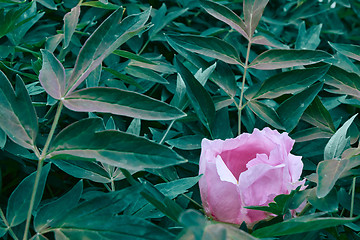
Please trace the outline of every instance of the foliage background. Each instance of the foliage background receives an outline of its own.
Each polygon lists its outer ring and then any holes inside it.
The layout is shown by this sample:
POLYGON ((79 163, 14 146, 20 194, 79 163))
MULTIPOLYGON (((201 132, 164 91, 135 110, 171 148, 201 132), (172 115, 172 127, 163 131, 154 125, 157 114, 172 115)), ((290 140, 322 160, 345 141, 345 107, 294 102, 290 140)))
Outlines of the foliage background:
POLYGON ((360 48, 358 44, 360 33, 360 2, 356 0, 279 0, 263 1, 214 1, 228 8, 206 1, 173 0, 169 1, 70 1, 44 0, 30 1, 0 0, 0 69, 3 73, 0 77, 0 126, 1 208, 0 235, 6 239, 21 238, 24 234, 29 206, 34 203, 28 237, 34 239, 150 239, 247 239, 264 238, 295 239, 359 239, 357 216, 360 212, 357 182, 359 159, 359 120, 355 116, 360 105, 360 48), (266 126, 288 132, 296 141, 292 154, 303 156, 304 170, 308 185, 308 190, 278 197, 275 204, 263 209, 279 215, 268 221, 260 222, 252 229, 213 222, 203 217, 197 182, 201 138, 225 139, 266 126), (241 34, 240 20, 233 13, 249 22, 243 14, 250 9, 260 20, 254 36, 248 32, 241 34), (299 218, 289 219, 289 209, 295 208, 305 199, 309 202, 299 218), (43 164, 37 193, 30 204, 33 185, 37 181, 35 171, 43 164), (73 91, 72 82, 86 91, 73 91), (99 27, 114 10, 105 27, 99 27), (98 27, 98 33, 92 35, 92 41, 85 42, 98 27), (253 42, 248 51, 248 38, 253 42), (230 19, 239 21, 234 25, 230 19))

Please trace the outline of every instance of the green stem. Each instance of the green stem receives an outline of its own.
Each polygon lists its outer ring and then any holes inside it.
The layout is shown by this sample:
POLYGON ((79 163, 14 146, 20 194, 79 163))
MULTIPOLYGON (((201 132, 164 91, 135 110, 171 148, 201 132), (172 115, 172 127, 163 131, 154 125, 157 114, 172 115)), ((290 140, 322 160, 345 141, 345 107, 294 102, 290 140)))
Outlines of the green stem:
POLYGON ((251 47, 251 40, 249 40, 247 50, 245 63, 244 68, 244 70, 242 82, 242 86, 241 90, 239 106, 238 113, 238 135, 242 134, 241 133, 241 113, 243 108, 242 106, 244 91, 246 79, 246 75, 248 67, 249 56, 251 47))
POLYGON ((150 40, 149 38, 138 53, 139 56, 145 49, 150 42, 150 40))
POLYGON ((18 240, 18 238, 11 228, 1 208, 0 209, 0 216, 4 223, 7 227, 7 229, 9 233, 14 240, 18 240))
POLYGON ((350 214, 350 218, 354 217, 353 216, 354 203, 355 195, 356 178, 356 177, 353 178, 352 187, 352 194, 351 201, 350 214))
POLYGON ((111 191, 115 191, 116 190, 115 187, 114 181, 112 177, 111 180, 111 191))
POLYGON ((175 121, 176 120, 172 120, 167 129, 165 133, 159 143, 159 144, 163 144, 164 141, 166 137, 173 125, 175 121))
POLYGON ((23 236, 23 240, 26 240, 28 235, 32 213, 34 206, 37 189, 38 187, 41 174, 43 163, 46 157, 48 148, 52 139, 53 136, 60 117, 63 105, 63 104, 60 100, 54 120, 47 139, 43 150, 39 158, 38 163, 36 176, 30 201, 30 205, 28 211, 27 217, 24 234, 23 236))

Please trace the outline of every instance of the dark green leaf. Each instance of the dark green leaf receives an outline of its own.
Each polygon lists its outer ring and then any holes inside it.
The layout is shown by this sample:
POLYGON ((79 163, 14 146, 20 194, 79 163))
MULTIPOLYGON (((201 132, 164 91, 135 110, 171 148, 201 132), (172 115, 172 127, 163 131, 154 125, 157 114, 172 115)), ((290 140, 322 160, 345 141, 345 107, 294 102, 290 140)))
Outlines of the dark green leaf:
POLYGON ((97 66, 101 64, 103 60, 122 44, 145 29, 144 23, 148 20, 151 8, 139 14, 131 15, 122 20, 121 19, 123 15, 123 9, 119 8, 104 21, 88 39, 80 51, 78 56, 71 76, 67 85, 67 94, 71 93, 97 66))
POLYGON ((100 1, 90 1, 88 2, 83 2, 82 1, 81 6, 85 6, 98 8, 110 10, 115 10, 119 9, 119 7, 121 6, 110 3, 105 4, 100 1))
POLYGON ((245 22, 247 35, 248 35, 250 39, 251 39, 262 16, 264 10, 269 0, 247 0, 243 2, 244 20, 245 22))
POLYGON ((160 168, 185 162, 183 158, 167 147, 157 144, 145 138, 136 136, 115 130, 104 130, 102 119, 96 118, 90 118, 81 120, 69 126, 60 132, 53 141, 48 153, 47 158, 71 160, 88 160, 86 161, 96 160, 110 165, 132 170, 143 170, 146 168, 160 168))
POLYGON ((37 135, 38 127, 37 118, 36 113, 24 84, 20 76, 16 76, 16 89, 15 92, 11 84, 3 72, 0 71, 0 113, 4 116, 0 118, 0 127, 8 136, 12 140, 23 147, 30 149, 34 149, 34 143, 37 135))
POLYGON ((317 209, 324 212, 337 212, 338 210, 338 206, 337 193, 335 189, 334 189, 328 194, 325 197, 319 198, 316 193, 316 188, 313 188, 310 192, 308 199, 309 203, 311 204, 317 209))
POLYGON ((321 101, 319 97, 317 96, 314 100, 309 106, 304 113, 302 117, 303 120, 308 122, 326 131, 335 132, 335 127, 332 120, 331 116, 327 109, 324 106, 321 101))
POLYGON ((316 231, 322 229, 336 226, 341 225, 355 221, 358 218, 336 218, 328 217, 318 218, 319 214, 313 214, 311 215, 303 216, 291 219, 280 223, 274 224, 270 226, 255 230, 252 234, 253 236, 261 238, 281 236, 306 232, 312 231, 316 231))
POLYGON ((295 128, 304 112, 306 109, 312 102, 322 88, 323 84, 322 82, 317 83, 303 91, 289 98, 285 101, 277 108, 277 112, 287 132, 291 132, 295 128))
POLYGON ((322 24, 312 26, 312 27, 307 30, 306 30, 305 26, 305 22, 303 21, 300 25, 298 35, 296 40, 295 47, 297 49, 304 49, 315 50, 318 46, 320 43, 320 39, 319 37, 321 32, 322 24))
MULTIPOLYGON (((252 96, 248 94, 247 98, 255 98, 253 99, 262 98, 275 98, 280 96, 284 94, 292 94, 297 92, 303 90, 314 83, 318 80, 322 78, 328 70, 329 66, 328 65, 324 67, 303 69, 292 70, 275 75, 265 80, 262 84, 257 92, 252 96)), ((254 87, 250 87, 248 91, 251 92, 254 87)), ((244 93, 247 95, 247 92, 244 93)))
POLYGON ((56 222, 60 219, 65 217, 71 210, 73 208, 77 205, 80 199, 83 189, 83 184, 81 180, 68 192, 61 197, 47 204, 40 208, 35 217, 34 222, 34 227, 37 233, 41 233, 46 230, 52 226, 56 225, 56 222))
POLYGON ((0 149, 4 149, 2 148, 4 147, 6 143, 7 137, 6 133, 0 128, 0 149))
MULTIPOLYGON (((11 227, 16 226, 20 224, 26 220, 33 188, 36 176, 36 171, 35 171, 23 180, 12 193, 8 200, 8 204, 7 208, 6 217, 11 227)), ((39 183, 35 197, 34 204, 34 209, 35 211, 40 202, 43 194, 47 177, 50 170, 51 164, 47 164, 47 165, 43 167, 40 177, 39 183)))
POLYGON ((158 83, 163 84, 169 84, 169 82, 164 78, 160 75, 153 71, 153 70, 145 68, 134 66, 129 66, 125 68, 125 70, 128 74, 136 77, 158 83))
POLYGON ((358 45, 349 44, 333 43, 329 42, 330 46, 342 54, 350 58, 360 61, 360 46, 358 45))
POLYGON ((278 129, 284 130, 284 128, 282 124, 278 115, 274 109, 261 102, 255 100, 251 100, 248 104, 248 107, 261 119, 272 126, 278 129))
POLYGON ((241 18, 232 11, 232 10, 225 6, 218 3, 212 1, 202 0, 201 3, 202 7, 211 15, 216 18, 224 22, 230 26, 241 34, 246 38, 248 38, 248 36, 246 32, 246 28, 245 24, 241 18))
POLYGON ((313 64, 331 58, 332 56, 326 52, 322 51, 311 50, 277 49, 272 49, 264 52, 254 59, 249 66, 251 68, 266 70, 283 68, 287 68, 297 66, 313 64))
POLYGON ((135 60, 141 62, 149 64, 155 64, 154 62, 146 58, 136 54, 127 51, 116 49, 118 50, 113 51, 113 54, 115 54, 121 57, 123 57, 129 59, 135 60))
POLYGON ((184 34, 182 35, 174 35, 168 36, 172 41, 181 47, 189 51, 197 53, 213 58, 218 59, 230 64, 238 64, 242 65, 240 58, 238 53, 234 47, 228 43, 224 41, 214 37, 207 37, 192 35, 188 35, 184 34))
POLYGON ((340 94, 345 94, 353 96, 359 99, 360 97, 360 76, 354 73, 351 73, 344 70, 340 68, 333 66, 329 69, 329 70, 327 74, 328 77, 325 82, 326 84, 336 88, 337 89, 331 89, 331 93, 332 92, 340 94))
POLYGON ((215 116, 215 109, 214 104, 209 94, 203 86, 198 82, 190 71, 176 58, 175 65, 177 69, 185 83, 188 96, 199 118, 204 125, 210 132, 215 116))
POLYGON ((138 93, 114 88, 102 87, 94 87, 92 88, 88 88, 77 91, 70 94, 64 99, 64 105, 68 108, 75 111, 90 112, 107 112, 119 115, 127 116, 141 119, 152 120, 166 120, 177 119, 185 116, 185 114, 180 110, 165 103, 138 93))

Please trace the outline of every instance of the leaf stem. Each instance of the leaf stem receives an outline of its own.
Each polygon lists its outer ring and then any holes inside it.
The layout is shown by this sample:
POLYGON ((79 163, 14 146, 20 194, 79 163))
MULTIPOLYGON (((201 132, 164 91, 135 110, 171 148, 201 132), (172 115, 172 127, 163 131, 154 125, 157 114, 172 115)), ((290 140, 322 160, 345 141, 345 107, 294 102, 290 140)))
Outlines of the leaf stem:
POLYGON ((163 144, 164 140, 165 140, 167 135, 169 132, 175 121, 176 120, 172 120, 167 129, 165 133, 159 143, 159 144, 163 144))
POLYGON ((44 147, 38 161, 37 171, 34 184, 29 207, 27 217, 24 234, 23 236, 23 240, 27 240, 28 232, 29 232, 30 222, 35 201, 36 194, 41 174, 43 163, 46 157, 48 148, 52 139, 53 136, 60 117, 63 105, 64 104, 60 101, 55 115, 54 120, 47 139, 44 147))
POLYGON ((6 226, 7 226, 7 231, 8 229, 9 233, 14 240, 18 240, 18 238, 11 228, 11 227, 8 222, 1 208, 0 209, 0 216, 6 226))
POLYGON ((354 217, 353 216, 354 203, 355 195, 356 178, 356 177, 353 178, 352 187, 352 192, 351 201, 350 214, 350 218, 354 217))
POLYGON ((242 82, 242 86, 241 90, 239 106, 238 111, 238 135, 242 134, 241 133, 241 113, 243 108, 242 104, 243 100, 244 91, 246 79, 246 75, 248 67, 249 56, 251 47, 251 40, 249 40, 247 50, 245 62, 244 69, 243 77, 242 82))

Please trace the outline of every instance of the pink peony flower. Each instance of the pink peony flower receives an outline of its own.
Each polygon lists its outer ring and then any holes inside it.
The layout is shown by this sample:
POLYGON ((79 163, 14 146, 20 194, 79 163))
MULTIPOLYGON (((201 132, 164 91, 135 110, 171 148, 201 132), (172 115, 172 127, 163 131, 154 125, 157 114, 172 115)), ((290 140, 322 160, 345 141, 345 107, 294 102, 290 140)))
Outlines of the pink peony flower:
POLYGON ((262 131, 255 129, 252 134, 245 133, 233 139, 221 140, 212 140, 203 139, 199 167, 199 174, 204 174, 199 183, 200 191, 204 209, 208 216, 212 216, 215 220, 225 222, 236 224, 241 224, 244 220, 248 225, 252 225, 258 221, 267 218, 270 214, 262 211, 246 209, 244 206, 267 206, 278 194, 287 194, 299 186, 304 184, 304 181, 299 181, 302 172, 303 166, 300 156, 296 156, 290 153, 293 146, 294 142, 285 132, 281 134, 277 131, 265 127, 262 131))

